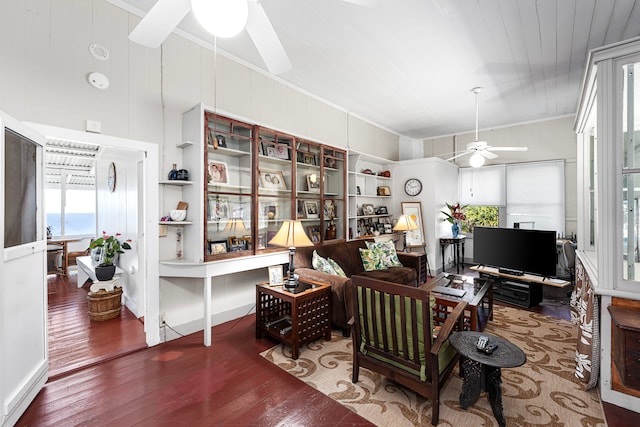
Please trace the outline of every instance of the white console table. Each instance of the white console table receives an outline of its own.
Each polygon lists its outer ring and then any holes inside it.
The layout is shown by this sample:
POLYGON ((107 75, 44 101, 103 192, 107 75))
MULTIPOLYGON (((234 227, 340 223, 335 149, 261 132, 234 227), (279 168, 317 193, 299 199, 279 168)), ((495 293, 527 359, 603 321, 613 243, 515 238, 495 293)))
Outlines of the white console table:
POLYGON ((290 254, 286 251, 248 257, 241 257, 232 259, 202 263, 186 260, 160 261, 159 273, 160 277, 191 278, 198 278, 202 280, 203 290, 203 307, 204 323, 203 327, 204 337, 204 346, 211 346, 212 310, 211 303, 212 293, 211 295, 212 283, 214 277, 267 267, 274 265, 288 263, 290 254))
MULTIPOLYGON (((76 263, 78 268, 77 273, 77 284, 78 288, 82 287, 85 282, 90 278, 94 281, 98 281, 95 274, 95 267, 99 262, 92 260, 91 256, 82 256, 76 258, 76 263)), ((123 272, 123 270, 116 266, 116 271, 114 277, 119 277, 123 272)))

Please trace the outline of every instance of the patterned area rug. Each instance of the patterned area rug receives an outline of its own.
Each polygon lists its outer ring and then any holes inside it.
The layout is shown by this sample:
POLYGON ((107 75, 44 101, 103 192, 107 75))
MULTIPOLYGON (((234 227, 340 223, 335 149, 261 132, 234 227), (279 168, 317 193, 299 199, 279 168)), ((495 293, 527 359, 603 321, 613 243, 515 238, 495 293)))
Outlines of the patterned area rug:
MULTIPOLYGON (((522 348, 527 356, 527 362, 521 367, 502 370, 502 384, 504 415, 508 426, 605 426, 602 406, 596 389, 585 391, 581 383, 574 378, 577 329, 569 322, 530 312, 494 305, 494 318, 485 331, 505 338, 522 348)), ((298 360, 291 360, 289 348, 280 344, 262 353, 263 357, 375 424, 382 426, 430 426, 432 405, 430 401, 374 372, 361 368, 359 383, 351 383, 352 361, 352 340, 335 333, 330 342, 322 340, 303 346, 298 360)), ((459 399, 462 381, 457 366, 441 393, 440 426, 498 426, 484 391, 477 402, 465 411, 459 407, 459 399)))

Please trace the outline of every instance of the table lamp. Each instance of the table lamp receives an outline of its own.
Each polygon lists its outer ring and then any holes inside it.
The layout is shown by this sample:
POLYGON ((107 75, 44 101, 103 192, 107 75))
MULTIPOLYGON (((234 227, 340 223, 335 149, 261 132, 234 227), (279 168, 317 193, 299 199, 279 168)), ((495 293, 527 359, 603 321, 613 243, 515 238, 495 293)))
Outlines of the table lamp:
POLYGON ((285 220, 277 233, 268 243, 275 246, 284 247, 289 247, 289 274, 288 279, 285 283, 285 288, 297 288, 298 282, 294 275, 294 256, 296 247, 305 247, 314 245, 305 232, 300 221, 296 220, 285 220))
POLYGON ((417 223, 412 219, 410 215, 403 214, 399 218, 396 224, 393 228, 394 231, 403 231, 403 251, 406 251, 406 232, 418 229, 417 223))

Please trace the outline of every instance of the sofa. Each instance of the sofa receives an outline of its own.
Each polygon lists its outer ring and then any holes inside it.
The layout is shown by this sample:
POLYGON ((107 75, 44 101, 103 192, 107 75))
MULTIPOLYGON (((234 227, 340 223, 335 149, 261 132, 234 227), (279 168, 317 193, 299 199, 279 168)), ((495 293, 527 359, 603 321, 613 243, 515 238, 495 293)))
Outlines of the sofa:
MULTIPOLYGON (((365 238, 351 241, 338 240, 325 242, 311 247, 301 247, 296 249, 294 260, 295 274, 298 274, 300 279, 309 279, 331 285, 332 301, 332 322, 334 326, 342 330, 344 336, 349 336, 350 330, 348 322, 352 315, 351 302, 352 297, 351 282, 351 276, 358 275, 385 281, 416 287, 426 280, 425 263, 425 254, 397 252, 397 256, 403 267, 391 267, 384 269, 369 271, 365 271, 359 249, 367 249, 365 238), (314 269, 312 259, 314 250, 322 258, 331 258, 341 267, 347 277, 327 273, 314 269)), ((368 242, 374 242, 371 238, 368 242)))

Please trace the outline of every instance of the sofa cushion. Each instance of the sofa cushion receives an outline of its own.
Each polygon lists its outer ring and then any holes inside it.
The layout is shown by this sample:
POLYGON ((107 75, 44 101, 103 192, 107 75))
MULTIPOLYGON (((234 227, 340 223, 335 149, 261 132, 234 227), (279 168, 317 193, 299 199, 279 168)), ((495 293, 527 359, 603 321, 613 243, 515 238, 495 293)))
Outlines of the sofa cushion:
POLYGON ((343 277, 347 277, 344 271, 338 263, 331 258, 327 258, 327 262, 332 266, 334 270, 336 275, 343 277))
POLYGON ((383 263, 377 251, 370 249, 366 249, 360 248, 359 250, 365 272, 370 272, 372 271, 386 269, 386 267, 383 263))
POLYGON ((366 244, 368 249, 376 251, 381 260, 382 264, 387 267, 403 267, 399 260, 396 252, 395 243, 390 238, 389 240, 380 242, 373 242, 367 241, 366 244))
POLYGON ((329 274, 336 275, 337 274, 333 266, 324 258, 317 254, 317 251, 314 250, 312 256, 312 265, 315 270, 321 271, 329 274))

